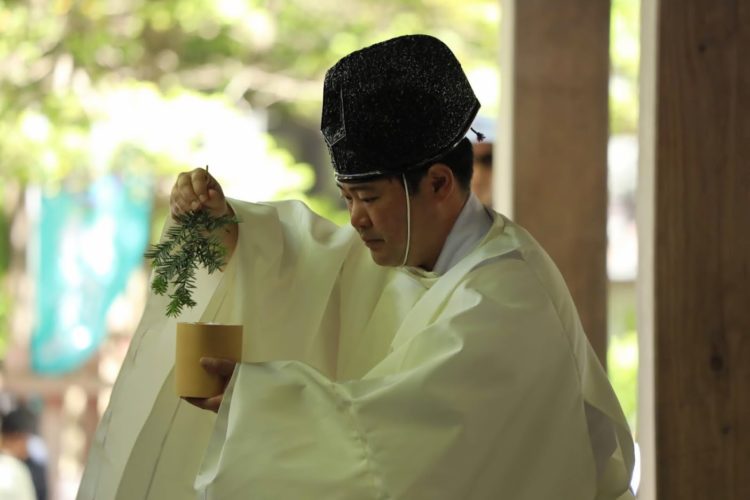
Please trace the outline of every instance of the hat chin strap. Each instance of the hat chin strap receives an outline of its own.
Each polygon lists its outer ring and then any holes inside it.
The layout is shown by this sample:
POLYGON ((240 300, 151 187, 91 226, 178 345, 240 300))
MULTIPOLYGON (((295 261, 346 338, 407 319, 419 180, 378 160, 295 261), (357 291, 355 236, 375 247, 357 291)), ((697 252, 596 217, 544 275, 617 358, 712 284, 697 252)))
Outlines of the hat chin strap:
POLYGON ((404 257, 401 266, 406 266, 409 255, 410 250, 411 228, 410 200, 408 185, 406 180, 405 173, 402 173, 402 181, 403 181, 406 198, 406 218, 407 226, 406 247, 404 257))

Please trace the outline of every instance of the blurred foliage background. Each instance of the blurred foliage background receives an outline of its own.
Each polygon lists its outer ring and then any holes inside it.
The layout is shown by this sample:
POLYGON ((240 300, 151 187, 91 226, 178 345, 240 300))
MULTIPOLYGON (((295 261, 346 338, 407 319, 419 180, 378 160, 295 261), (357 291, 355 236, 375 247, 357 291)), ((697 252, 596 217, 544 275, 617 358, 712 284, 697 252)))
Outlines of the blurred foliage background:
MULTIPOLYGON (((139 169, 153 173, 170 172, 184 167, 185 152, 200 147, 200 135, 209 132, 204 116, 206 111, 227 114, 268 111, 272 125, 288 122, 317 131, 322 77, 327 67, 346 54, 358 48, 395 35, 414 32, 428 32, 444 39, 465 62, 468 70, 495 65, 499 8, 495 2, 407 1, 321 1, 169 0, 150 2, 143 0, 35 0, 5 2, 0 14, 0 72, 3 76, 0 91, 0 146, 2 174, 24 182, 55 183, 73 176, 81 180, 106 170, 139 169), (151 102, 140 116, 128 117, 138 126, 149 126, 154 113, 171 111, 171 124, 180 128, 182 145, 167 145, 162 137, 123 137, 106 158, 92 156, 92 134, 101 122, 118 118, 116 100, 147 99, 151 102), (177 116, 193 123, 178 123, 177 116)), ((287 143, 280 148, 297 153, 300 147, 287 143)), ((281 147, 271 140, 269 150, 281 147)), ((162 134, 176 135, 172 131, 161 129, 162 134)))

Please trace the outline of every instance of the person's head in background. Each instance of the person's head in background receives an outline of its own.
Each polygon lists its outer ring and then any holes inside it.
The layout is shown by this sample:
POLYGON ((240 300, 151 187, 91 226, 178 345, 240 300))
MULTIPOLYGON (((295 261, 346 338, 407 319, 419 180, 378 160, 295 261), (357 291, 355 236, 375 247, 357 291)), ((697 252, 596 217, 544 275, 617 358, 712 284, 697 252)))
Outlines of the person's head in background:
POLYGON ((472 129, 484 135, 483 139, 480 142, 475 134, 470 134, 473 150, 474 161, 473 162, 473 173, 471 183, 471 188, 482 204, 488 207, 492 207, 492 189, 493 149, 495 141, 495 122, 491 119, 483 115, 478 115, 472 125, 472 129))
POLYGON ((48 496, 48 489, 46 447, 37 434, 38 428, 38 416, 26 402, 19 402, 10 410, 4 409, 5 413, 0 418, 0 451, 7 454, 24 463, 28 469, 36 495, 37 500, 46 500, 48 496))
POLYGON ((28 459, 28 443, 30 439, 36 431, 37 421, 36 415, 24 405, 21 405, 6 414, 2 418, 0 425, 1 430, 0 441, 0 448, 22 461, 28 459))

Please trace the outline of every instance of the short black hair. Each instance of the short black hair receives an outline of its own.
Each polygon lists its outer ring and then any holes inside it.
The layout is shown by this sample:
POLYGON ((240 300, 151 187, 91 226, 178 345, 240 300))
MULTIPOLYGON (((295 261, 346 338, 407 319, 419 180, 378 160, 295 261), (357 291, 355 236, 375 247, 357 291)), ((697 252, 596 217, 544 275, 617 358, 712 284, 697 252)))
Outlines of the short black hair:
POLYGON ((447 165, 451 170, 461 189, 467 192, 469 191, 473 172, 473 148, 471 142, 468 138, 464 138, 459 144, 441 157, 421 167, 406 172, 405 175, 409 193, 413 195, 418 192, 420 183, 431 166, 437 163, 441 163, 447 165))
POLYGON ((33 434, 37 432, 37 415, 25 406, 21 405, 1 417, 0 424, 0 431, 2 435, 7 435, 11 434, 24 433, 33 434))

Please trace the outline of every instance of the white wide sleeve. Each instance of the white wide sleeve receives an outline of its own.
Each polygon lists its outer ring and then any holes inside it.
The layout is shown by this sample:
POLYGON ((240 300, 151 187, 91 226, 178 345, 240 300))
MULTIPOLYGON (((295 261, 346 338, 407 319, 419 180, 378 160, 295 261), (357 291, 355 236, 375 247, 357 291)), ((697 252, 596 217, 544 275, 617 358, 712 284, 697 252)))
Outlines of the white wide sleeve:
POLYGON ((588 436, 580 378, 571 349, 551 300, 531 275, 525 263, 511 259, 501 263, 505 287, 499 287, 492 275, 477 270, 450 295, 435 317, 424 320, 425 327, 411 335, 361 380, 333 381, 304 363, 293 361, 239 364, 228 391, 195 487, 207 498, 366 500, 371 499, 436 500, 507 499, 520 500, 560 499, 581 500, 597 498, 596 470, 588 436))

